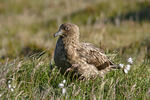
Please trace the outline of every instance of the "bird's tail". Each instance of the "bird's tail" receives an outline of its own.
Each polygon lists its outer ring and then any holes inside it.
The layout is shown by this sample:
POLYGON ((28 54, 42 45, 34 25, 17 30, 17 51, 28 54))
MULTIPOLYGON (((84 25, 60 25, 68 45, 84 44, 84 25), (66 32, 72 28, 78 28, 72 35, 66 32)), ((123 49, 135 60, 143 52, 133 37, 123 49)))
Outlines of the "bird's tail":
POLYGON ((109 59, 110 66, 108 66, 112 69, 119 69, 119 65, 115 64, 111 61, 109 59))

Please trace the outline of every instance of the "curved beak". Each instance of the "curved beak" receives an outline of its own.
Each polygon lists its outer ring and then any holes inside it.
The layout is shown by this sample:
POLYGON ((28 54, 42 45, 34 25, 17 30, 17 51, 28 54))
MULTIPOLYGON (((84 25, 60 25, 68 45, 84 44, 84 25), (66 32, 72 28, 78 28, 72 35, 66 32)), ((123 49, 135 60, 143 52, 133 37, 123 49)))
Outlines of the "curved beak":
POLYGON ((64 31, 60 30, 54 34, 54 38, 55 37, 59 36, 63 34, 63 32, 64 31))

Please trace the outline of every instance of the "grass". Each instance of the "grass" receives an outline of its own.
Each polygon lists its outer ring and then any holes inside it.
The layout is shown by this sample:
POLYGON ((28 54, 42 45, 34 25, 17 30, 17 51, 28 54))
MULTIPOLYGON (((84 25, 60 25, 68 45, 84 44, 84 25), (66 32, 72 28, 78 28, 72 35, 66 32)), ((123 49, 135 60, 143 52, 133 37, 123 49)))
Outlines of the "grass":
POLYGON ((56 99, 68 99, 81 99, 104 100, 102 99, 111 100, 124 100, 128 99, 133 100, 150 100, 150 27, 150 21, 149 12, 150 4, 147 0, 139 1, 133 0, 128 2, 120 0, 112 1, 114 0, 94 0, 85 2, 81 0, 74 2, 74 0, 67 1, 65 0, 58 1, 40 0, 21 0, 23 1, 15 0, 1 0, 0 3, 0 70, 0 99, 4 100, 7 99, 27 99, 31 100, 35 99, 39 100, 56 99), (123 63, 124 65, 128 64, 126 60, 130 57, 132 57, 134 61, 128 74, 125 74, 122 69, 113 71, 109 73, 103 78, 97 78, 93 80, 81 81, 74 79, 70 79, 70 78, 60 74, 55 64, 52 65, 53 69, 50 68, 49 63, 52 59, 56 41, 57 39, 52 38, 53 33, 57 31, 59 25, 65 22, 71 22, 77 24, 80 28, 81 35, 79 40, 93 43, 98 47, 103 48, 108 56, 117 64, 123 63), (66 94, 62 94, 62 89, 57 86, 64 80, 66 80, 65 86, 66 90, 66 94))
MULTIPOLYGON (((55 68, 52 70, 50 69, 47 57, 45 54, 43 57, 38 58, 38 59, 33 57, 29 59, 29 58, 21 60, 21 61, 16 59, 16 60, 10 63, 9 61, 1 67, 1 85, 0 92, 2 96, 1 98, 4 99, 10 98, 13 99, 63 99, 95 99, 93 98, 100 99, 118 99, 116 100, 125 99, 134 99, 145 100, 149 98, 149 94, 147 94, 147 92, 150 86, 149 71, 149 66, 150 64, 146 57, 144 60, 145 61, 140 64, 136 64, 134 63, 131 67, 131 69, 128 74, 124 74, 123 70, 118 70, 111 72, 103 79, 98 78, 94 80, 84 81, 78 81, 74 79, 72 81, 71 79, 60 74, 58 69, 53 66, 55 68), (66 80, 65 88, 67 89, 67 92, 64 96, 61 91, 61 88, 58 87, 58 84, 62 82, 64 80, 66 80), (10 83, 12 87, 15 86, 14 91, 11 91, 11 89, 7 87, 10 83)), ((118 57, 114 59, 118 60, 118 57)))

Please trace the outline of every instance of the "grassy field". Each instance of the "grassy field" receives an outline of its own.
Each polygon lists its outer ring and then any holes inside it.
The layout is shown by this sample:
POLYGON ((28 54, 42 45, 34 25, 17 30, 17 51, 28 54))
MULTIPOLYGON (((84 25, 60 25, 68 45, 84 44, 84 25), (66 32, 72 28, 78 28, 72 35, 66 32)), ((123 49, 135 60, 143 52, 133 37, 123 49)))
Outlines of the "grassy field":
POLYGON ((78 100, 150 100, 150 2, 147 0, 127 0, 129 1, 121 0, 72 0, 0 0, 0 100, 20 100, 24 99, 29 100, 71 100, 69 99, 78 100), (66 22, 70 22, 76 24, 80 27, 80 34, 81 32, 80 40, 83 42, 90 42, 99 47, 103 48, 108 56, 117 64, 121 64, 128 65, 127 59, 130 57, 133 59, 133 63, 129 72, 125 74, 123 69, 113 71, 109 73, 103 78, 97 78, 93 80, 79 81, 75 79, 71 79, 60 74, 59 71, 53 62, 53 53, 57 39, 53 38, 53 34, 58 30, 59 25, 66 22), (63 88, 58 87, 65 79, 66 81, 63 88), (49 67, 50 60, 53 64, 53 70, 49 67))

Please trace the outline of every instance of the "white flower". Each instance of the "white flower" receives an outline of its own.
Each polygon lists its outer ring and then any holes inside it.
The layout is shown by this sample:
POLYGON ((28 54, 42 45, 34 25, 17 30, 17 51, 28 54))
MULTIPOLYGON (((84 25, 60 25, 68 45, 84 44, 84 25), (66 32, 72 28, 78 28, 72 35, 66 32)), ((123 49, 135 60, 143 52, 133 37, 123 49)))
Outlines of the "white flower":
POLYGON ((124 67, 124 64, 119 64, 119 67, 122 68, 124 67))
POLYGON ((8 82, 9 83, 11 83, 10 79, 8 82))
POLYGON ((127 61, 131 64, 133 63, 133 60, 130 56, 130 59, 129 57, 127 61))
POLYGON ((66 92, 66 88, 62 88, 62 94, 65 94, 66 92))
POLYGON ((131 66, 129 65, 130 64, 126 65, 126 70, 128 70, 129 71, 131 66))
POLYGON ((0 98, 2 95, 3 94, 0 94, 0 98))
POLYGON ((63 80, 64 85, 66 82, 66 80, 63 80))
POLYGON ((61 82, 58 86, 61 88, 65 87, 64 86, 63 82, 62 84, 61 82))
POLYGON ((14 90, 12 87, 11 89, 12 93, 14 90))
POLYGON ((126 69, 124 69, 124 73, 127 74, 128 72, 128 70, 126 69))
POLYGON ((8 88, 11 88, 11 84, 10 85, 9 83, 8 88))
POLYGON ((13 86, 13 88, 16 88, 16 86, 13 86))

